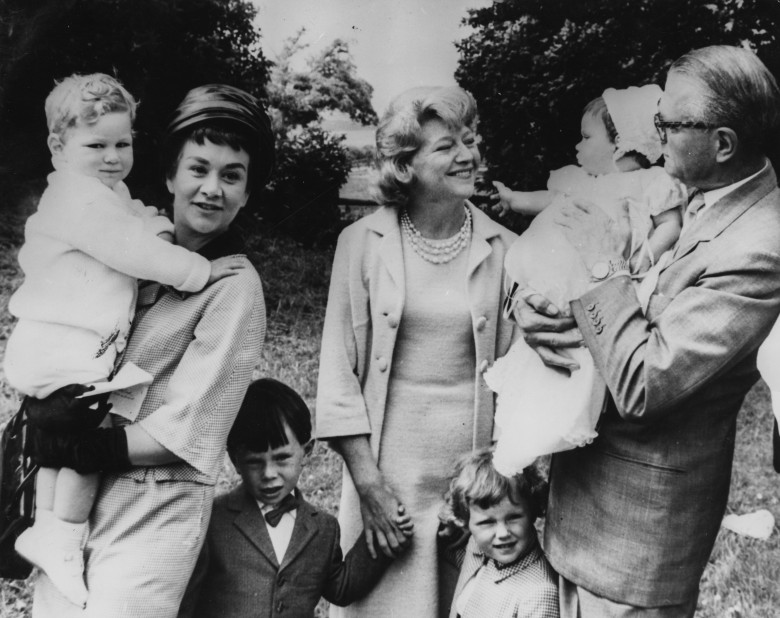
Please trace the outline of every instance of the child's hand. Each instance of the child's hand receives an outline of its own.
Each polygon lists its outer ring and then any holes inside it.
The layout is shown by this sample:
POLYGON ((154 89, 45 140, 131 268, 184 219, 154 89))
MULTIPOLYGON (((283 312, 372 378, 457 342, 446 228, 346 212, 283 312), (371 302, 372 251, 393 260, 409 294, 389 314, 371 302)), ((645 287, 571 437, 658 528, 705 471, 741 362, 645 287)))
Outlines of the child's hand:
MULTIPOLYGON (((399 504, 398 509, 398 514, 394 521, 395 525, 402 531, 406 539, 410 539, 413 535, 414 524, 408 514, 406 513, 405 508, 402 504, 399 504)), ((408 541, 402 542, 402 546, 407 546, 408 541)))
POLYGON ((211 272, 207 284, 211 284, 223 278, 235 275, 246 267, 245 261, 241 258, 234 256, 229 256, 216 259, 211 262, 211 272))
POLYGON ((157 236, 161 239, 167 242, 172 243, 174 242, 174 234, 168 231, 163 231, 157 234, 157 236))
POLYGON ((437 535, 440 538, 445 541, 458 539, 463 533, 465 527, 464 522, 456 519, 445 521, 440 519, 437 535))
POLYGON ((449 499, 446 499, 438 515, 439 523, 437 534, 442 540, 446 541, 449 539, 459 538, 466 526, 466 522, 455 516, 451 505, 449 499))
POLYGON ((511 203, 513 192, 500 181, 491 181, 497 192, 492 198, 498 202, 492 205, 492 209, 499 212, 499 216, 502 216, 512 210, 511 203))

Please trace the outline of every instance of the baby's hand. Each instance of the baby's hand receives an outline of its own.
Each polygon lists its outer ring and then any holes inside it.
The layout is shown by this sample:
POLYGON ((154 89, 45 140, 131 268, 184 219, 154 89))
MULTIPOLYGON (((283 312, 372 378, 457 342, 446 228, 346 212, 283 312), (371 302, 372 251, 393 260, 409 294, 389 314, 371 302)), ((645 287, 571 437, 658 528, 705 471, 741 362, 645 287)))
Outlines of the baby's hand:
POLYGON ((131 202, 133 206, 140 215, 144 218, 152 218, 161 215, 165 214, 157 208, 153 206, 148 206, 143 203, 141 199, 132 199, 131 202))
POLYGON ((493 199, 498 201, 492 207, 494 211, 498 211, 500 216, 502 216, 512 210, 511 201, 513 192, 500 181, 491 181, 497 192, 497 194, 493 196, 493 199))
POLYGON ((650 264, 649 256, 643 251, 639 251, 630 257, 629 261, 630 273, 637 273, 644 272, 649 268, 650 264))
POLYGON ((246 267, 246 263, 244 259, 236 256, 229 256, 216 259, 211 262, 211 272, 207 284, 211 284, 223 278, 235 275, 246 267))

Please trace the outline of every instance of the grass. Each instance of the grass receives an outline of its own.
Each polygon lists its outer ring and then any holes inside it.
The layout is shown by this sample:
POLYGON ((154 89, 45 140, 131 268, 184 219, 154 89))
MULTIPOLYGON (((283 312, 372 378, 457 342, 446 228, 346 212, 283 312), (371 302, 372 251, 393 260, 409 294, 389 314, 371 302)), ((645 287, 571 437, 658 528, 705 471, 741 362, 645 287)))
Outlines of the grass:
MULTIPOLYGON (((268 333, 265 348, 255 373, 280 379, 299 391, 313 410, 316 387, 319 347, 332 253, 305 249, 290 241, 281 239, 257 239, 250 254, 263 279, 268 313, 268 333)), ((777 616, 780 605, 780 538, 776 530, 767 542, 746 538, 722 529, 702 582, 698 618, 771 618, 777 616)), ((766 387, 761 382, 750 393, 740 414, 729 512, 744 513, 766 507, 780 520, 780 481, 771 468, 771 415, 766 387)), ((21 280, 16 264, 16 250, 20 242, 23 221, 31 208, 29 204, 18 212, 4 214, 0 222, 0 347, 2 352, 12 323, 7 311, 8 296, 21 280)), ((340 460, 330 451, 318 443, 301 478, 300 488, 312 502, 331 512, 336 513, 340 488, 340 460)), ((25 618, 31 615, 30 586, 27 582, 1 581, 0 586, 0 617, 25 618)), ((17 406, 18 398, 0 378, 0 420, 5 419, 17 406)), ((237 475, 226 461, 219 484, 221 492, 235 485, 237 475)), ((318 610, 318 616, 324 616, 324 601, 318 610)))

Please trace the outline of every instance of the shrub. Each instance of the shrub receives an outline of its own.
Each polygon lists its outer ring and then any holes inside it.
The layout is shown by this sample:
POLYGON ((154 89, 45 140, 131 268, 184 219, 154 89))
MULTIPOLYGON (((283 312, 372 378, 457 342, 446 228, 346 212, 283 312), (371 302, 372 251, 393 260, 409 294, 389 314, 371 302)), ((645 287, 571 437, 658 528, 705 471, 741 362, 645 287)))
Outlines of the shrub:
POLYGON ((457 45, 461 55, 455 79, 476 97, 480 111, 480 131, 488 166, 488 178, 498 178, 514 188, 528 190, 544 188, 549 171, 574 162, 574 146, 578 140, 582 107, 606 88, 657 83, 663 86, 665 73, 672 61, 691 49, 713 44, 750 45, 771 69, 780 66, 780 42, 775 34, 780 30, 780 6, 775 0, 590 0, 576 3, 569 0, 501 0, 486 8, 471 10, 465 22, 475 31, 457 45))
POLYGON ((342 145, 343 137, 333 135, 317 125, 312 125, 279 137, 277 144, 277 166, 271 182, 257 203, 257 211, 262 220, 262 228, 266 234, 273 235, 280 232, 295 238, 308 245, 330 243, 335 239, 341 227, 338 205, 339 188, 346 182, 351 166, 346 149, 342 145))

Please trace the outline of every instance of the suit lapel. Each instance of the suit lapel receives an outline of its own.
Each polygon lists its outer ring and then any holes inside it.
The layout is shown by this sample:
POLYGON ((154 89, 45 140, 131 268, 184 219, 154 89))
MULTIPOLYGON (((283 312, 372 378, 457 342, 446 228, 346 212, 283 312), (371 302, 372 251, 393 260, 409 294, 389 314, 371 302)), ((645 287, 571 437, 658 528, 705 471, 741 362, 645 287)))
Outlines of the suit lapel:
POLYGON ((397 289, 403 294, 405 287, 403 253, 400 226, 398 222, 398 213, 394 208, 384 207, 375 214, 371 224, 372 229, 383 236, 379 249, 379 257, 389 273, 397 289))
POLYGON ((672 257, 661 270, 665 269, 678 260, 690 253, 700 242, 708 242, 720 234, 757 202, 771 192, 777 183, 776 176, 770 163, 767 168, 756 177, 736 189, 705 209, 699 220, 692 222, 689 230, 681 236, 679 245, 674 251, 672 257))
MULTIPOLYGON (((479 269, 490 257, 493 251, 490 240, 499 234, 501 228, 483 213, 469 203, 473 223, 472 240, 468 258, 467 273, 467 297, 471 314, 475 348, 475 361, 478 371, 484 359, 494 359, 498 321, 502 319, 500 304, 496 302, 496 279, 486 273, 485 269, 479 269), (485 336, 492 331, 493 336, 485 336), (489 331, 486 326, 489 322, 489 331)), ((476 406, 473 430, 473 448, 490 443, 493 431, 493 422, 492 407, 490 414, 481 413, 479 406, 476 406)), ((500 275, 498 285, 502 285, 500 275)))
POLYGON ((233 523, 237 528, 258 550, 274 567, 278 568, 279 564, 270 538, 268 534, 266 524, 258 505, 244 490, 242 486, 238 486, 231 494, 228 501, 228 508, 237 513, 233 523))
POLYGON ((474 283, 474 275, 479 266, 487 259, 491 252, 491 247, 488 239, 495 235, 491 225, 480 216, 481 212, 477 213, 477 209, 469 203, 468 207, 471 209, 473 226, 472 231, 472 240, 471 249, 469 253, 467 271, 467 278, 471 287, 474 283))
POLYGON ((283 558, 281 568, 283 569, 292 563, 317 534, 318 530, 316 524, 311 520, 317 515, 316 511, 308 502, 302 501, 298 506, 293 530, 289 545, 283 558))

